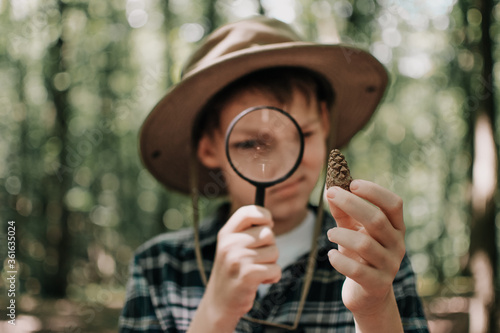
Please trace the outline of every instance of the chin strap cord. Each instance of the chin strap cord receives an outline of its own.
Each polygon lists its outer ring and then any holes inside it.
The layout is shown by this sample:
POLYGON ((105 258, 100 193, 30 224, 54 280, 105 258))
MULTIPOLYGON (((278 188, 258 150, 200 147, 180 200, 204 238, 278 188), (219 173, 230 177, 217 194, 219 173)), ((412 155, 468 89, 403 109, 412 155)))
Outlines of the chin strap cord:
POLYGON ((195 252, 196 260, 201 279, 205 288, 208 282, 203 263, 203 257, 201 252, 201 248, 199 236, 199 207, 198 203, 199 199, 198 182, 198 162, 197 157, 195 153, 191 154, 190 173, 191 200, 192 207, 194 235, 194 240, 195 252))

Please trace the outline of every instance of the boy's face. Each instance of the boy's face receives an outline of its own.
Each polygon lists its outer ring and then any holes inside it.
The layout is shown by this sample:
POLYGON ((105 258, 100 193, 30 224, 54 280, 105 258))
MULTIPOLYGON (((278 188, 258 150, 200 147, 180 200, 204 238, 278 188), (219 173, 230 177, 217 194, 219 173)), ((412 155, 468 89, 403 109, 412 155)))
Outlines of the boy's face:
POLYGON ((295 219, 299 216, 305 217, 306 209, 310 194, 314 187, 325 162, 325 146, 329 128, 328 116, 325 104, 319 107, 315 98, 310 98, 310 101, 296 89, 291 102, 285 106, 269 96, 256 91, 245 91, 234 96, 227 102, 220 115, 220 125, 218 129, 202 137, 199 144, 198 155, 202 163, 209 168, 219 168, 224 174, 233 211, 244 205, 254 204, 255 196, 255 186, 238 176, 230 166, 225 153, 225 133, 231 121, 242 111, 250 107, 261 105, 275 106, 283 109, 292 115, 301 128, 304 135, 304 152, 302 161, 298 168, 288 179, 281 183, 267 188, 265 196, 265 207, 270 210, 275 221, 295 219))

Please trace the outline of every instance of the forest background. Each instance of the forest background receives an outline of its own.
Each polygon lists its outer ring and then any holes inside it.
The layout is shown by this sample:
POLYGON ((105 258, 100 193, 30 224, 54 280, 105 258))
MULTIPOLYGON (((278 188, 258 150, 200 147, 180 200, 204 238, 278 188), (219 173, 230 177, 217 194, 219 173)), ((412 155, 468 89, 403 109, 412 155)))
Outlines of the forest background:
MULTIPOLYGON (((499 138, 498 101, 500 6, 496 1, 478 0, 350 0, 43 0, 0 0, 0 258, 3 264, 0 285, 0 331, 7 332, 116 332, 118 315, 123 303, 129 261, 135 249, 152 236, 190 226, 190 199, 162 188, 143 167, 138 156, 137 141, 139 127, 146 115, 171 85, 178 81, 184 60, 202 38, 221 24, 260 13, 291 23, 307 40, 329 43, 337 30, 343 41, 370 51, 389 69, 392 84, 375 118, 344 150, 355 177, 375 181, 404 198, 408 253, 418 277, 418 289, 423 298, 432 332, 497 332, 499 201, 497 191, 499 138), (8 323, 10 273, 15 268, 16 327, 8 323), (8 237, 15 237, 15 266, 9 267, 8 237)), ((213 204, 201 202, 206 214, 213 204)))

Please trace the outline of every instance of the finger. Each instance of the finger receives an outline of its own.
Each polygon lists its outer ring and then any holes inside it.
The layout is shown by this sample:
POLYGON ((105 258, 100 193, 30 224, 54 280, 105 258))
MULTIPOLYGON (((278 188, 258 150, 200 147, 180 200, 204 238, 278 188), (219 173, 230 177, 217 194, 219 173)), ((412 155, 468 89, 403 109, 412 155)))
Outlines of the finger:
POLYGON ((276 264, 270 263, 272 264, 256 264, 251 267, 252 273, 248 277, 255 281, 259 281, 258 285, 259 284, 266 284, 277 283, 281 279, 282 271, 280 266, 276 264))
POLYGON ((279 256, 279 249, 275 246, 260 247, 262 248, 253 249, 245 248, 237 250, 239 254, 231 256, 227 262, 232 263, 239 269, 248 265, 252 266, 256 264, 275 264, 279 256))
POLYGON ((256 248, 264 246, 267 246, 275 244, 275 238, 272 228, 266 225, 264 226, 257 226, 251 227, 241 232, 252 238, 252 242, 246 245, 250 248, 256 248))
POLYGON ((220 249, 227 248, 231 249, 242 248, 246 248, 250 249, 257 248, 265 246, 274 245, 275 241, 274 235, 270 227, 264 226, 259 226, 257 227, 251 227, 248 229, 241 232, 231 233, 230 234, 227 230, 223 233, 222 229, 219 233, 217 242, 220 249))
POLYGON ((370 202, 381 209, 386 215, 391 223, 396 229, 404 231, 405 227, 403 216, 403 201, 398 195, 375 183, 363 180, 354 180, 351 184, 350 190, 355 194, 364 199, 370 202))
POLYGON ((265 246, 267 247, 262 247, 255 249, 250 249, 250 251, 253 251, 254 263, 259 264, 275 264, 279 256, 279 251, 277 247, 275 246, 265 246))
POLYGON ((242 231, 256 225, 266 225, 272 228, 273 224, 271 214, 268 210, 263 207, 258 206, 254 205, 244 206, 240 208, 231 216, 222 229, 226 232, 233 233, 242 231))
MULTIPOLYGON (((393 226, 385 214, 377 207, 368 202, 362 198, 354 194, 344 190, 339 187, 335 186, 328 190, 327 197, 330 205, 343 211, 363 226, 369 234, 385 247, 390 247, 395 243, 399 242, 401 235, 393 226)), ((350 228, 355 230, 355 228, 350 228)))
MULTIPOLYGON (((388 260, 389 251, 388 251, 372 238, 366 234, 348 229, 336 227, 329 230, 327 234, 330 241, 336 243, 340 246, 346 248, 348 252, 353 252, 363 260, 362 262, 379 269, 389 269, 392 271, 394 265, 392 265, 393 260, 388 260)), ((341 251, 345 255, 352 259, 356 259, 352 255, 348 255, 341 251)))
POLYGON ((327 253, 331 264, 337 271, 361 285, 367 289, 371 289, 376 288, 387 283, 391 283, 389 275, 382 274, 376 269, 367 265, 365 265, 344 255, 334 248, 327 253))

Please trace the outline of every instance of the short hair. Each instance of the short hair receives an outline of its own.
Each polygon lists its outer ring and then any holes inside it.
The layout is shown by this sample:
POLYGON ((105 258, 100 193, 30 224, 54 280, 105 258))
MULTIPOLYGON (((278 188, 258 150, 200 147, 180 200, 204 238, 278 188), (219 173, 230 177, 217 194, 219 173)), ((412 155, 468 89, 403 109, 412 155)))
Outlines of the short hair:
POLYGON ((326 102, 329 111, 333 104, 335 95, 331 86, 325 78, 320 74, 308 69, 300 67, 293 67, 281 66, 262 69, 250 73, 234 81, 222 89, 209 100, 198 115, 195 121, 192 134, 192 142, 194 147, 197 147, 199 141, 203 135, 210 133, 219 127, 220 123, 220 115, 222 110, 231 98, 244 91, 256 91, 264 94, 276 99, 280 103, 285 104, 292 101, 294 89, 298 89, 306 98, 309 104, 314 97, 317 102, 326 102))

